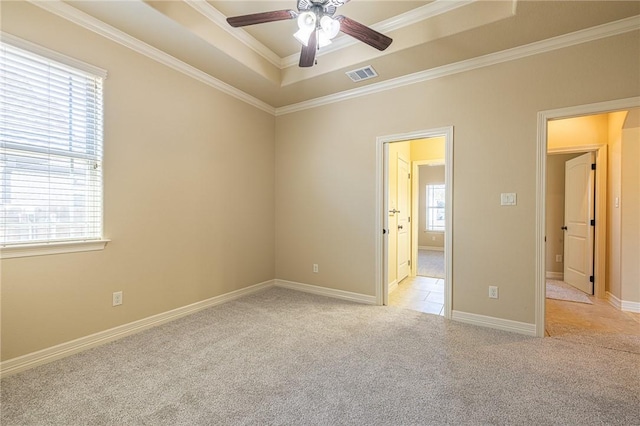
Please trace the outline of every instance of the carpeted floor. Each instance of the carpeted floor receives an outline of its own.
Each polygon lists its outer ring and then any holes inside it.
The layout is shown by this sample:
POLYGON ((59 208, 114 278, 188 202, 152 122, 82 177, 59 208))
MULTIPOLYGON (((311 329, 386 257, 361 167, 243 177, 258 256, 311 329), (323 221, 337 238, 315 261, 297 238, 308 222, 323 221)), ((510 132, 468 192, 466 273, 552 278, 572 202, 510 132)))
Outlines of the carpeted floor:
POLYGON ((546 279, 546 298, 582 303, 591 304, 593 303, 587 296, 586 294, 566 283, 561 281, 546 279))
POLYGON ((422 276, 438 278, 445 278, 444 263, 444 253, 445 252, 425 249, 418 249, 418 260, 417 275, 422 276))
POLYGON ((556 338, 535 338, 453 322, 437 316, 391 307, 368 306, 282 289, 272 288, 106 345, 2 380, 0 424, 4 425, 242 425, 265 424, 326 425, 343 424, 365 425, 493 424, 534 425, 637 425, 640 413, 640 355, 556 338))

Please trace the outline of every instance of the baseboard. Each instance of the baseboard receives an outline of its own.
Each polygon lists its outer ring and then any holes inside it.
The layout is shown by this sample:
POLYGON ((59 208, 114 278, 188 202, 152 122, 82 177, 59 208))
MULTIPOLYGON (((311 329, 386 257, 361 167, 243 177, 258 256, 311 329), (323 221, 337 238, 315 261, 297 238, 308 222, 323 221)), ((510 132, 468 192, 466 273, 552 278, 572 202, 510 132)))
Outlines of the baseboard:
POLYGON ((151 328, 197 312, 273 286, 275 281, 271 280, 241 289, 152 316, 100 332, 51 347, 15 358, 0 362, 0 378, 13 374, 66 357, 86 350, 151 328))
POLYGON ((619 298, 607 291, 606 294, 607 301, 615 308, 619 310, 623 309, 622 308, 622 302, 619 298))
POLYGON ((546 271, 546 279, 549 279, 563 281, 564 277, 564 274, 561 272, 554 272, 546 271))
POLYGON ((444 247, 428 246, 419 246, 418 249, 421 250, 441 251, 443 252, 444 251, 444 247))
POLYGON ((388 289, 389 294, 390 294, 395 290, 397 289, 398 285, 398 284, 397 280, 394 280, 393 282, 389 284, 388 289))
POLYGON ((607 299, 611 305, 620 310, 627 312, 640 313, 640 302, 627 301, 619 299, 619 298, 607 291, 606 293, 607 299))
POLYGON ((274 285, 278 287, 286 288, 299 291, 340 299, 352 301, 365 304, 376 304, 376 297, 357 293, 334 289, 312 285, 276 279, 274 285))
POLYGON ((624 301, 623 299, 622 304, 622 311, 637 313, 640 313, 640 302, 624 301))
POLYGON ((526 323, 510 320, 469 313, 454 310, 452 313, 452 320, 474 325, 512 332, 532 336, 536 336, 536 328, 535 324, 526 323))

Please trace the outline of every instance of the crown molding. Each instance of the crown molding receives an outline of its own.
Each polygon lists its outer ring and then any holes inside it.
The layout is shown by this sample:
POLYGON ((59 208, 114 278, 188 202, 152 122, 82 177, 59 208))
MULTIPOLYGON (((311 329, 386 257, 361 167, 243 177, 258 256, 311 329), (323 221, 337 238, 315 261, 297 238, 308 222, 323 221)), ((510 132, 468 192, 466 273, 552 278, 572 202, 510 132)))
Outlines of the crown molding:
POLYGON ((277 108, 275 114, 279 116, 372 94, 472 70, 540 54, 576 45, 621 34, 640 29, 640 20, 637 15, 624 19, 529 44, 442 66, 359 88, 350 90, 286 106, 277 108))
MULTIPOLYGON (((375 30, 382 33, 387 33, 416 23, 454 10, 478 1, 479 0, 436 0, 428 4, 372 25, 370 27, 375 30)), ((323 47, 316 56, 320 57, 356 44, 361 43, 352 37, 343 34, 342 36, 332 41, 330 45, 323 47)), ((282 63, 283 67, 298 66, 299 54, 295 53, 282 59, 282 63)))
POLYGON ((271 114, 275 114, 275 108, 260 100, 182 61, 97 19, 59 0, 36 1, 28 0, 34 5, 104 37, 171 68, 219 90, 224 93, 271 114))
POLYGON ((0 40, 18 48, 34 53, 52 60, 96 76, 106 79, 108 74, 107 71, 101 68, 53 50, 28 41, 0 30, 0 40))
POLYGON ((251 49, 279 69, 283 69, 283 60, 275 53, 248 33, 242 29, 234 28, 229 25, 226 20, 226 16, 219 11, 205 0, 183 0, 186 4, 190 6, 198 12, 251 49))

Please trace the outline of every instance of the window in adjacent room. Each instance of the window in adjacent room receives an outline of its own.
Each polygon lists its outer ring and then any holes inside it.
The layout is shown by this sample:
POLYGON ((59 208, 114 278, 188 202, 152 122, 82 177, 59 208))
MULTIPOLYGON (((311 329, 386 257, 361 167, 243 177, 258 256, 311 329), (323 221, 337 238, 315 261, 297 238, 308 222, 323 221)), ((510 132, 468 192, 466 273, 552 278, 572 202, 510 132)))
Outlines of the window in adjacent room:
POLYGON ((58 54, 56 59, 67 60, 80 68, 42 56, 6 43, 0 44, 0 246, 7 248, 18 245, 90 241, 102 239, 102 215, 103 203, 102 184, 103 106, 102 87, 106 72, 58 54))
POLYGON ((445 232, 445 184, 426 184, 427 200, 427 209, 426 213, 427 217, 427 231, 438 232, 445 232))

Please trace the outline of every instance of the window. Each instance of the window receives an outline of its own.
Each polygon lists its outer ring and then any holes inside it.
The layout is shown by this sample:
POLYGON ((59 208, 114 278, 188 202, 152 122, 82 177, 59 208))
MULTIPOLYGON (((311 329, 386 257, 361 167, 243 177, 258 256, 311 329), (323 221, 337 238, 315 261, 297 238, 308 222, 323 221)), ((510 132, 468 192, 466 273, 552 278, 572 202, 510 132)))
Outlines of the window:
MULTIPOLYGON (((6 43, 0 44, 0 247, 7 248, 20 245, 102 240, 102 149, 103 115, 102 84, 106 73, 98 69, 99 75, 41 56, 6 43)), ((38 47, 41 52, 48 52, 70 62, 74 60, 38 47)), ((74 61, 88 69, 94 67, 74 61)))
POLYGON ((426 184, 427 200, 426 214, 427 216, 427 231, 444 232, 445 230, 445 184, 426 184))

